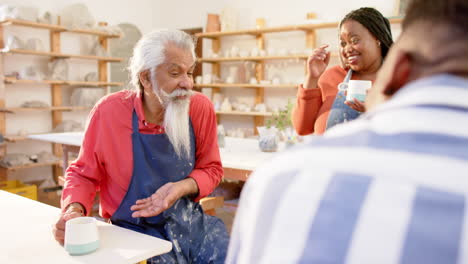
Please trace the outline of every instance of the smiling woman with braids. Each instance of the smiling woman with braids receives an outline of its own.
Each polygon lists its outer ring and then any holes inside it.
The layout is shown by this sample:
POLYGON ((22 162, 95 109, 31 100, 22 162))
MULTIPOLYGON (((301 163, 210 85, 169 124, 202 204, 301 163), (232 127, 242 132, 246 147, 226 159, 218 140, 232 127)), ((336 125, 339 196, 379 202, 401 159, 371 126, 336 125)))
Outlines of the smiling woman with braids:
POLYGON ((329 128, 336 124, 352 120, 358 117, 360 113, 366 111, 363 103, 355 99, 351 102, 346 100, 343 92, 338 92, 338 84, 346 83, 350 80, 374 80, 379 69, 390 47, 393 43, 389 21, 378 11, 372 8, 360 8, 347 14, 339 24, 340 54, 341 65, 326 69, 330 60, 330 52, 325 49, 329 46, 324 45, 314 50, 307 62, 307 73, 304 84, 300 85, 297 95, 297 103, 293 111, 293 123, 298 134, 305 135, 313 133, 322 134, 329 128))

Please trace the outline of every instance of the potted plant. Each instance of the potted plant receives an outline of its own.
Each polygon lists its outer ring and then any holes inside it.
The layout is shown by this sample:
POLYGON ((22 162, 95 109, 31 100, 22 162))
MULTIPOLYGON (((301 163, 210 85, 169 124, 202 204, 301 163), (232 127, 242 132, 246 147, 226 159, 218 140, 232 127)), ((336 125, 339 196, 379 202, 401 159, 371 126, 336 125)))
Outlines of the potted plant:
POLYGON ((285 141, 287 145, 293 144, 294 140, 294 132, 292 128, 291 114, 292 112, 293 104, 289 99, 286 107, 281 109, 276 113, 274 113, 270 119, 266 120, 264 127, 258 127, 259 135, 259 146, 261 151, 268 152, 272 152, 277 151, 278 147, 279 139, 279 134, 281 134, 285 141))

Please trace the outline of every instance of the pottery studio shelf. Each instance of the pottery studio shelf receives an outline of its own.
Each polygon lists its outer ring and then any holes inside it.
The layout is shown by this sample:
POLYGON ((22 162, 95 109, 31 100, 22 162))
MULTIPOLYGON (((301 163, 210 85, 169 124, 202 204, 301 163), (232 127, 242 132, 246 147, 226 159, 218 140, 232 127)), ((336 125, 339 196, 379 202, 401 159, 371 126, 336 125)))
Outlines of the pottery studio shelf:
POLYGON ((197 59, 197 62, 210 63, 224 62, 245 61, 256 61, 277 60, 304 60, 308 58, 308 55, 292 55, 288 56, 267 56, 245 57, 231 57, 209 58, 201 58, 197 59))
MULTIPOLYGON (((12 143, 26 140, 30 140, 32 139, 28 138, 28 135, 4 135, 4 140, 7 142, 12 142, 12 143)), ((44 132, 47 133, 54 133, 52 132, 44 132)), ((39 134, 45 134, 43 133, 36 133, 39 134)), ((32 135, 31 133, 30 135, 32 135)))
POLYGON ((55 52, 49 52, 30 50, 15 49, 11 49, 6 51, 2 51, 3 53, 8 54, 34 55, 39 56, 46 56, 54 58, 58 58, 67 59, 67 58, 76 59, 93 60, 111 62, 120 62, 124 59, 123 58, 113 57, 102 56, 86 55, 66 54, 55 52))
MULTIPOLYGON (((61 40, 64 34, 71 38, 76 38, 78 34, 94 36, 104 50, 109 50, 109 38, 119 38, 121 35, 98 29, 98 30, 83 28, 68 28, 62 25, 56 24, 37 23, 37 22, 14 19, 6 19, 0 22, 0 38, 2 42, 6 39, 5 28, 12 26, 16 28, 13 31, 19 27, 42 30, 47 30, 49 41, 48 51, 41 51, 18 49, 11 49, 5 48, 1 51, 0 56, 2 59, 7 56, 15 56, 19 55, 23 56, 33 64, 37 64, 28 57, 37 56, 53 59, 71 59, 69 64, 76 64, 75 60, 86 60, 95 61, 98 80, 94 82, 63 80, 20 80, 10 76, 5 76, 5 65, 1 65, 0 70, 0 75, 2 79, 0 82, 0 122, 0 133, 4 135, 5 141, 10 143, 26 140, 28 136, 6 135, 7 129, 6 114, 14 113, 30 115, 35 112, 50 112, 52 127, 53 128, 62 123, 64 117, 63 112, 68 111, 89 111, 93 107, 86 107, 78 106, 76 107, 63 105, 63 87, 67 86, 72 89, 77 86, 96 87, 106 89, 106 94, 111 93, 111 86, 123 86, 122 82, 111 82, 109 78, 109 64, 123 61, 123 58, 107 56, 84 55, 78 54, 67 54, 62 52, 62 44, 61 40), (50 107, 29 108, 19 107, 7 107, 6 96, 8 89, 16 89, 18 84, 33 86, 46 85, 50 86, 52 100, 50 107)), ((17 168, 9 168, 0 171, 0 178, 7 179, 7 173, 17 168)), ((54 176, 57 177, 62 174, 62 169, 58 166, 54 166, 54 176)), ((52 144, 52 150, 55 155, 60 155, 61 150, 56 145, 52 144)), ((58 163, 24 165, 28 167, 47 166, 60 164, 58 163)), ((101 25, 106 25, 106 23, 98 23, 101 25)), ((23 36, 28 37, 28 32, 23 36)), ((27 90, 33 93, 34 90, 27 90)))
POLYGON ((56 84, 60 85, 77 86, 90 86, 94 87, 111 86, 121 86, 124 84, 121 82, 100 82, 78 81, 73 81, 51 80, 33 80, 17 79, 13 77, 5 77, 4 81, 5 81, 6 84, 56 84))
POLYGON ((101 37, 110 38, 118 38, 122 36, 119 34, 114 34, 103 31, 88 29, 69 29, 63 26, 43 23, 39 23, 31 21, 22 20, 14 19, 7 19, 0 22, 0 25, 9 25, 29 27, 31 28, 46 29, 52 31, 61 32, 65 32, 81 34, 93 35, 101 37))
POLYGON ((38 111, 78 111, 91 110, 92 108, 93 107, 81 106, 53 106, 51 107, 12 107, 0 108, 1 113, 2 112, 12 113, 21 112, 26 112, 31 111, 29 112, 38 111))
POLYGON ((5 168, 6 167, 0 167, 0 170, 4 171, 11 172, 19 170, 33 168, 49 166, 58 165, 62 164, 59 162, 61 161, 56 161, 54 162, 35 163, 33 163, 25 164, 25 165, 9 167, 5 168))
MULTIPOLYGON (((271 33, 275 33, 295 31, 310 31, 318 29, 329 28, 337 28, 340 22, 327 22, 323 23, 316 23, 296 25, 285 26, 275 27, 268 27, 256 29, 237 30, 233 31, 211 32, 207 32, 195 34, 199 38, 216 38, 229 36, 250 35, 257 36, 262 34, 271 33)), ((401 23, 402 19, 403 18, 398 17, 394 18, 389 18, 390 23, 401 23)))
POLYGON ((223 115, 227 115, 244 116, 256 116, 265 117, 272 116, 272 113, 270 112, 252 112, 234 111, 216 111, 216 114, 223 115))
POLYGON ((214 88, 291 88, 298 87, 298 84, 276 84, 278 85, 272 84, 244 84, 246 83, 238 84, 232 84, 217 83, 213 84, 195 84, 194 87, 203 88, 201 87, 214 88))

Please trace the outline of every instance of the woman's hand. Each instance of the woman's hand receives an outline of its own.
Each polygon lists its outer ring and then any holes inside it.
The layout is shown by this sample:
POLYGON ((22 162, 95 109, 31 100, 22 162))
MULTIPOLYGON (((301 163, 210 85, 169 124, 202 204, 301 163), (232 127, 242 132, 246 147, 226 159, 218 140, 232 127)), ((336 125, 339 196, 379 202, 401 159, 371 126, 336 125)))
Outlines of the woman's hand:
POLYGON ((307 74, 304 86, 307 89, 312 88, 316 88, 319 77, 323 74, 329 63, 330 59, 330 52, 325 49, 330 45, 322 45, 322 46, 314 50, 312 54, 307 61, 307 74))
POLYGON ((345 101, 346 106, 347 105, 351 108, 359 112, 365 112, 366 110, 365 104, 364 103, 360 101, 355 98, 354 97, 353 101, 345 101))

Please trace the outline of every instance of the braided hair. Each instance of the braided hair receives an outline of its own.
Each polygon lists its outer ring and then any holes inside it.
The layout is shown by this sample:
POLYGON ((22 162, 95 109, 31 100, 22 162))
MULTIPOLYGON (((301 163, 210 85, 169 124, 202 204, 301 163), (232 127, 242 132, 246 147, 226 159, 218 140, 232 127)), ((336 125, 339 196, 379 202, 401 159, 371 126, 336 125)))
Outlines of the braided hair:
POLYGON ((380 41, 381 45, 380 44, 381 50, 382 58, 385 58, 388 52, 390 47, 393 43, 392 35, 389 20, 382 15, 379 11, 373 8, 364 7, 352 11, 345 16, 341 21, 339 25, 340 29, 344 22, 349 20, 353 20, 359 23, 365 27, 372 35, 380 41))

